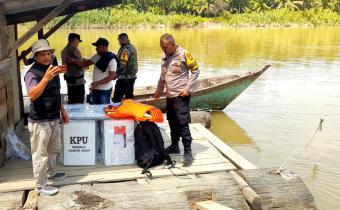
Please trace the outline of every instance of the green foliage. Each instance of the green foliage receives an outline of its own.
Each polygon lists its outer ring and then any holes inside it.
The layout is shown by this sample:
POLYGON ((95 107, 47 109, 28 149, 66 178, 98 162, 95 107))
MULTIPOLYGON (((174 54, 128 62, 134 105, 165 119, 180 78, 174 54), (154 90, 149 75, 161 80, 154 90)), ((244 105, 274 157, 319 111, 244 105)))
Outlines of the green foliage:
MULTIPOLYGON (((123 3, 111 8, 106 8, 79 13, 67 22, 64 27, 73 28, 88 28, 129 27, 194 27, 206 25, 210 23, 216 23, 228 26, 276 26, 305 25, 316 26, 325 25, 329 26, 340 25, 340 0, 123 0, 123 3)), ((56 17, 49 25, 49 28, 61 19, 56 17)))

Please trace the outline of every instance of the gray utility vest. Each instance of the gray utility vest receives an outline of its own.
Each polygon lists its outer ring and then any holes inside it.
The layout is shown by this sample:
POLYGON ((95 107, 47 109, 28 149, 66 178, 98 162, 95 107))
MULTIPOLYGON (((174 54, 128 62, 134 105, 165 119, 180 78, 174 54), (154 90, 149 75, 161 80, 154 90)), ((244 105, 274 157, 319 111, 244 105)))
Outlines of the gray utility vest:
MULTIPOLYGON (((47 83, 47 84, 41 96, 39 97, 30 104, 30 112, 29 117, 33 120, 54 120, 60 118, 61 100, 60 89, 60 83, 59 74, 47 83)), ((28 72, 32 72, 37 78, 39 83, 43 78, 48 67, 37 63, 35 63, 29 70, 28 72)))

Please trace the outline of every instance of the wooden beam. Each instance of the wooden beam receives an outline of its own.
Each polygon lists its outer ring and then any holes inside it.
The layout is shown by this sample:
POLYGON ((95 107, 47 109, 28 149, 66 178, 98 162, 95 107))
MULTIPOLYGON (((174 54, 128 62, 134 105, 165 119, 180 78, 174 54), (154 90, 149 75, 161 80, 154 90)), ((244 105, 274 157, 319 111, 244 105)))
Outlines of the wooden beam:
POLYGON ((42 37, 45 39, 46 39, 50 36, 56 31, 70 19, 77 13, 73 13, 71 14, 70 14, 66 16, 53 27, 42 37))
POLYGON ((43 18, 42 17, 41 21, 28 31, 21 37, 9 47, 13 51, 17 50, 19 47, 29 39, 42 28, 51 20, 58 15, 65 9, 74 1, 72 0, 65 0, 58 6, 54 9, 47 15, 43 18))
POLYGON ((43 37, 44 32, 43 34, 43 28, 42 28, 38 31, 37 36, 38 34, 38 39, 42 39, 43 37))
POLYGON ((241 193, 242 193, 249 204, 254 210, 261 210, 262 208, 262 201, 259 195, 249 186, 247 182, 243 180, 243 178, 238 175, 235 171, 231 171, 229 172, 238 184, 240 188, 241 193))
MULTIPOLYGON (((4 13, 6 14, 7 24, 9 25, 27 22, 34 21, 42 17, 47 14, 51 11, 58 5, 58 1, 53 1, 57 4, 53 5, 43 7, 45 8, 40 8, 36 7, 37 9, 30 8, 32 9, 16 12, 14 10, 10 11, 13 13, 4 13)), ((121 4, 123 0, 89 0, 83 1, 75 0, 70 6, 58 15, 58 16, 62 16, 70 14, 75 13, 81 12, 89 10, 112 6, 114 5, 121 4)))
POLYGON ((211 200, 207 200, 207 201, 196 202, 193 207, 192 210, 233 210, 233 209, 226 206, 220 204, 211 200))
MULTIPOLYGON (((65 17, 54 26, 45 34, 42 37, 42 39, 47 39, 49 37, 56 31, 64 24, 76 14, 74 13, 72 14, 70 14, 65 17)), ((32 48, 30 46, 29 48, 21 52, 20 56, 18 57, 18 61, 19 61, 25 57, 31 52, 32 48)))

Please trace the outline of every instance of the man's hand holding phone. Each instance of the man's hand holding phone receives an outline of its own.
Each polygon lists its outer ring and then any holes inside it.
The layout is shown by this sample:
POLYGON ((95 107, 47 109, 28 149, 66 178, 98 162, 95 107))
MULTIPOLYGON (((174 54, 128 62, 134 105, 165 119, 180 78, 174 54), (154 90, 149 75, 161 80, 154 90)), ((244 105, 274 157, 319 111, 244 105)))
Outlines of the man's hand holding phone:
POLYGON ((58 65, 58 70, 59 68, 58 72, 59 74, 62 73, 66 73, 67 71, 67 66, 65 65, 58 65))

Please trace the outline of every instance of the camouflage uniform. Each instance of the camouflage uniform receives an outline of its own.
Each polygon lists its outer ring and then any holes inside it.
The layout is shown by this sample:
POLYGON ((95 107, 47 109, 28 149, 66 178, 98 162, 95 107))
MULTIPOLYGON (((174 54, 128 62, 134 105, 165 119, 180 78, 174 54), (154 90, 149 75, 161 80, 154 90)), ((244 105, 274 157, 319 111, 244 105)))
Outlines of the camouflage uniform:
POLYGON ((133 98, 134 84, 137 77, 138 68, 137 53, 136 49, 133 45, 129 43, 121 47, 118 52, 118 56, 120 63, 119 68, 117 72, 117 79, 115 87, 114 96, 114 102, 120 102, 124 95, 126 99, 133 98))

